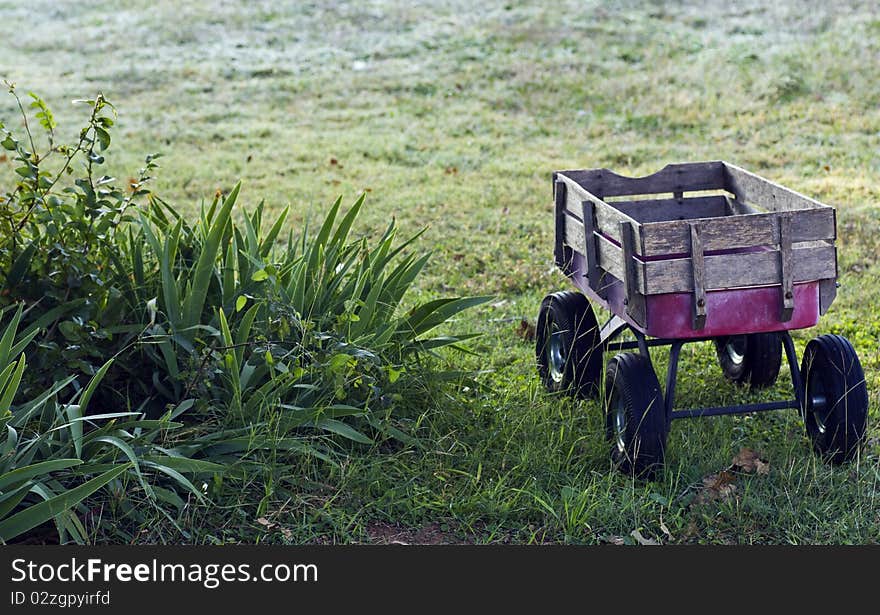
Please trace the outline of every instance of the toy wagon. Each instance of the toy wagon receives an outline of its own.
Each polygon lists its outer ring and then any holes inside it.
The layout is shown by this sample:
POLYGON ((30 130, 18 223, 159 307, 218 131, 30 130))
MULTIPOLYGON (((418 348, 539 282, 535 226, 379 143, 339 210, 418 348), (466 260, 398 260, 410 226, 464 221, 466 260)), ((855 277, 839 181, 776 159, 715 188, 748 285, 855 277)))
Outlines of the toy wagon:
POLYGON ((672 165, 646 177, 628 178, 604 169, 560 171, 553 174, 555 209, 555 262, 580 291, 553 292, 542 300, 537 324, 536 355, 539 375, 549 391, 567 391, 586 398, 600 395, 604 352, 620 351, 604 367, 605 429, 613 460, 623 471, 650 477, 663 464, 667 435, 673 419, 798 408, 815 451, 836 464, 855 456, 866 434, 868 399, 862 367, 850 342, 839 335, 822 335, 808 342, 800 368, 789 330, 813 327, 834 301, 837 285, 835 209, 728 163, 716 161, 672 165), (676 409, 675 389, 680 351, 685 342, 713 340, 722 370, 728 379, 758 389, 774 384, 785 352, 793 385, 793 399, 735 406, 676 409), (661 389, 650 358, 649 347, 670 345, 665 391, 661 389), (600 326, 588 299, 613 314, 600 326), (613 341, 627 328, 635 335, 635 341, 613 341))

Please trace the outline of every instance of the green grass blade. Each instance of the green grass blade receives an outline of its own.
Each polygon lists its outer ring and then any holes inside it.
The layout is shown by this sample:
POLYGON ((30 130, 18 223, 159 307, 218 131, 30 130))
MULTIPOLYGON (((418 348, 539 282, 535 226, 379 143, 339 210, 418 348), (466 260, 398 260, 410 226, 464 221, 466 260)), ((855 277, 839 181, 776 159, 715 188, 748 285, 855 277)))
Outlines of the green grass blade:
POLYGON ((200 251, 199 256, 191 277, 192 287, 185 300, 183 321, 185 327, 191 327, 198 323, 204 308, 211 279, 222 237, 230 217, 231 211, 240 191, 240 182, 235 185, 230 193, 223 201, 211 225, 200 251))
POLYGON ((102 474, 73 489, 27 508, 5 519, 0 522, 0 540, 8 541, 63 513, 108 484, 130 468, 130 464, 126 464, 102 474))
POLYGON ((113 363, 115 359, 111 358, 103 364, 90 380, 83 393, 79 401, 82 414, 86 414, 88 406, 95 391, 113 363))
POLYGON ((156 470, 174 479, 179 484, 196 496, 200 501, 204 501, 204 494, 200 491, 186 478, 176 470, 164 464, 150 461, 144 461, 143 463, 144 467, 148 467, 156 470))
POLYGON ((282 211, 266 236, 261 242, 259 251, 260 257, 264 259, 268 257, 281 230, 289 214, 289 205, 282 210, 282 211))
POLYGON ((331 240, 331 244, 342 244, 347 241, 350 230, 362 207, 365 200, 366 194, 363 192, 340 222, 331 240))
POLYGON ((26 363, 25 355, 22 354, 16 364, 9 364, 3 374, 0 374, 0 412, 4 412, 10 408, 19 386, 25 369, 26 363), (7 375, 10 370, 12 373, 7 375))
POLYGON ((324 418, 315 422, 314 426, 319 429, 325 430, 342 436, 353 441, 364 444, 373 444, 374 441, 362 433, 345 423, 334 419, 328 419, 324 418))
POLYGON ((98 435, 100 436, 88 438, 88 447, 90 448, 98 444, 103 443, 108 444, 116 448, 120 451, 128 458, 136 473, 140 481, 143 488, 149 493, 150 489, 141 472, 139 462, 139 458, 132 447, 127 443, 117 436, 107 435, 98 435))
POLYGON ((0 476, 0 492, 5 492, 11 487, 15 487, 33 478, 82 464, 81 459, 74 459, 70 458, 45 461, 15 469, 0 476))
POLYGON ((21 318, 23 308, 23 304, 19 304, 17 309, 10 322, 6 326, 0 339, 0 368, 4 368, 8 364, 17 329, 21 318))
POLYGON ((11 491, 5 492, 0 498, 0 519, 5 518, 27 495, 31 490, 33 483, 26 482, 20 486, 15 488, 11 491))

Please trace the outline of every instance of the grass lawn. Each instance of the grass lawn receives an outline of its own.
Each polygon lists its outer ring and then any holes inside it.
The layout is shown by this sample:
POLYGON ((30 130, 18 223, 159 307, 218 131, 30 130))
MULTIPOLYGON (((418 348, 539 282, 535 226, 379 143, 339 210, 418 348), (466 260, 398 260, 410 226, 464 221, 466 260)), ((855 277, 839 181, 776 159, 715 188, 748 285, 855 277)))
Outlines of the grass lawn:
MULTIPOLYGON (((467 313, 455 327, 485 334, 469 343, 475 355, 444 355, 452 367, 478 371, 478 385, 402 402, 394 411, 420 444, 395 448, 356 447, 338 468, 313 459, 291 466, 270 466, 243 491, 221 491, 212 506, 190 507, 176 528, 162 519, 136 537, 140 542, 460 542, 867 543, 880 541, 880 266, 880 17, 873 2, 497 2, 247 2, 61 3, 39 0, 24 4, 0 1, 0 18, 8 34, 0 56, 0 75, 42 95, 69 130, 86 118, 68 101, 101 92, 120 109, 113 173, 133 175, 147 153, 163 152, 155 190, 176 207, 194 214, 201 202, 243 180, 242 202, 278 211, 290 203, 293 225, 316 219, 341 193, 348 202, 368 192, 359 232, 376 235, 395 216, 405 233, 429 226, 420 244, 434 253, 418 292, 425 296, 494 294, 495 301, 467 313), (653 172, 669 162, 726 159, 838 208, 839 295, 816 329, 795 332, 798 351, 818 333, 839 333, 851 339, 865 368, 870 401, 869 442, 858 462, 832 469, 813 456, 796 411, 676 422, 669 437, 666 472, 658 482, 635 482, 610 468, 600 403, 553 398, 542 391, 535 371, 533 343, 526 334, 544 294, 570 286, 553 265, 551 171, 604 166, 632 176, 653 172), (769 465, 767 474, 727 471, 741 448, 753 450, 769 465)), ((786 367, 774 389, 757 397, 724 381, 710 343, 685 346, 677 396, 682 407, 784 397, 791 385, 786 367)), ((0 118, 14 125, 12 100, 0 97, 0 118)), ((12 174, 12 165, 2 163, 0 179, 12 174)))

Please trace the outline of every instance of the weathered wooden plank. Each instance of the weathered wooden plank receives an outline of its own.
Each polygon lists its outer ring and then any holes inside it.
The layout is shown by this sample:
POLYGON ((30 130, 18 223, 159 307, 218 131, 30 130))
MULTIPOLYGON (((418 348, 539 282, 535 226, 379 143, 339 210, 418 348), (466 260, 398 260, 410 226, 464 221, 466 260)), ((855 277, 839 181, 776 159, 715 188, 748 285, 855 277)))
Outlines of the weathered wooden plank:
MULTIPOLYGON (((732 249, 763 245, 775 245, 778 239, 779 227, 779 213, 761 213, 700 219, 704 250, 732 249)), ((651 256, 687 253, 690 245, 690 231, 687 221, 671 221, 646 223, 641 226, 643 249, 642 255, 651 256)), ((833 239, 835 235, 834 220, 834 210, 827 207, 798 211, 792 218, 792 242, 833 239)))
POLYGON ((838 273, 837 268, 837 253, 835 247, 834 258, 834 262, 835 272, 834 279, 827 279, 820 282, 820 295, 819 300, 820 314, 824 315, 836 298, 838 285, 837 280, 838 273))
POLYGON ((719 161, 676 164, 670 164, 654 174, 641 177, 625 177, 607 169, 575 170, 559 172, 573 179, 583 188, 601 199, 612 196, 667 193, 720 189, 725 188, 724 162, 719 161))
POLYGON ((564 241, 566 245, 570 247, 580 254, 587 255, 584 233, 584 228, 582 222, 567 213, 564 217, 565 229, 564 241))
MULTIPOLYGON (((624 279, 624 262, 622 249, 601 235, 594 232, 593 236, 595 243, 595 255, 596 264, 599 269, 599 278, 602 278, 603 272, 607 272, 619 279, 624 279)), ((583 224, 572 216, 567 214, 565 222, 566 226, 566 244, 577 252, 586 256, 589 261, 589 256, 583 224)), ((643 288, 644 278, 642 269, 638 269, 636 278, 639 290, 643 288)))
POLYGON ((699 223, 689 222, 691 241, 692 275, 692 284, 694 289, 692 326, 696 331, 705 328, 706 316, 705 277, 704 254, 699 223))
POLYGON ((603 289, 600 288, 601 272, 599 265, 599 256, 596 243, 595 230, 595 218, 594 214, 595 206, 591 200, 586 200, 582 202, 582 216, 584 231, 586 255, 587 255, 587 277, 590 288, 604 298, 606 294, 603 289))
POLYGON ((724 187, 740 201, 753 204, 772 212, 796 210, 811 208, 830 208, 829 206, 743 169, 735 165, 724 162, 724 187))
POLYGON ((567 192, 566 203, 566 210, 580 220, 583 214, 582 207, 583 201, 590 201, 594 203, 595 225, 597 231, 610 237, 615 241, 620 242, 620 234, 619 225, 621 221, 636 222, 632 218, 590 193, 577 183, 560 172, 557 176, 559 180, 565 182, 567 192))
POLYGON ((836 279, 827 279, 821 281, 819 287, 819 301, 820 315, 824 315, 826 313, 836 297, 838 284, 836 279))
POLYGON ((719 195, 676 199, 661 199, 614 202, 612 206, 639 222, 644 223, 707 218, 720 217, 728 215, 725 197, 719 195))
MULTIPOLYGON (((599 256, 599 265, 601 268, 620 280, 624 280, 624 257, 622 248, 597 233, 596 238, 597 251, 599 256)), ((637 287, 641 293, 644 284, 643 273, 643 269, 637 267, 636 276, 637 287)), ((640 261, 636 260, 636 265, 640 265, 640 261)))
POLYGON ((624 221, 620 223, 620 233, 622 238, 621 247, 623 251, 624 266, 623 271, 623 278, 626 295, 625 302, 627 315, 639 326, 646 326, 646 296, 639 292, 637 275, 638 269, 635 258, 636 224, 624 221))
POLYGON ((724 197, 727 205, 727 215, 745 215, 750 214, 763 213, 758 209, 735 198, 724 197))
POLYGON ((567 189, 566 183, 557 179, 554 183, 555 234, 554 256, 555 264, 564 272, 568 275, 571 259, 565 250, 566 228, 566 211, 567 189))
POLYGON ((794 302, 792 272, 793 267, 792 234, 792 221, 791 214, 780 214, 779 221, 779 250, 782 300, 781 321, 786 323, 791 319, 794 308, 794 302))
MULTIPOLYGON (((707 255, 704 259, 704 283, 706 290, 711 290, 780 284, 782 280, 779 254, 777 250, 768 250, 760 252, 707 255)), ((677 292, 690 292, 694 291, 691 258, 683 258, 644 262, 645 294, 650 295, 677 292)), ((835 249, 832 245, 823 244, 804 247, 792 246, 792 279, 794 283, 834 278, 836 274, 835 249)))

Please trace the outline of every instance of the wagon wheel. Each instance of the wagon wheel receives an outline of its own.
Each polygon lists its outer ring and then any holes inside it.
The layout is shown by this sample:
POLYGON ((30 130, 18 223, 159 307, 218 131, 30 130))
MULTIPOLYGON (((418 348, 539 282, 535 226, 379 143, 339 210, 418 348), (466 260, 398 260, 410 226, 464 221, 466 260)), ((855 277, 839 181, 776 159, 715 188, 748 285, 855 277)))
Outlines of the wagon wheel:
POLYGON ((621 470, 639 477, 650 479, 663 467, 668 428, 663 400, 657 377, 648 358, 636 353, 621 353, 610 361, 606 369, 605 382, 606 414, 606 436, 610 443, 611 458, 621 470))
POLYGON ((602 350, 599 338, 599 329, 595 315, 586 297, 579 293, 567 291, 547 295, 541 303, 536 330, 536 358, 538 371, 544 385, 551 392, 567 391, 585 398, 592 398, 598 395, 602 364, 602 350))
POLYGON ((806 388, 804 418, 806 430, 817 453, 833 463, 842 463, 853 458, 865 438, 867 422, 868 396, 864 373, 855 350, 847 339, 838 335, 822 335, 810 341, 805 350, 802 362, 801 372, 806 388))
POLYGON ((776 381, 780 368, 782 356, 782 343, 777 333, 758 333, 754 334, 722 337, 714 339, 719 362, 726 378, 738 384, 747 384, 756 389, 772 386, 776 381))

